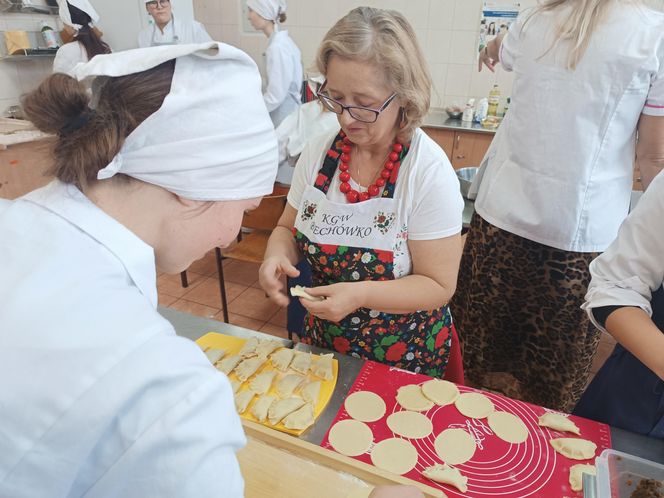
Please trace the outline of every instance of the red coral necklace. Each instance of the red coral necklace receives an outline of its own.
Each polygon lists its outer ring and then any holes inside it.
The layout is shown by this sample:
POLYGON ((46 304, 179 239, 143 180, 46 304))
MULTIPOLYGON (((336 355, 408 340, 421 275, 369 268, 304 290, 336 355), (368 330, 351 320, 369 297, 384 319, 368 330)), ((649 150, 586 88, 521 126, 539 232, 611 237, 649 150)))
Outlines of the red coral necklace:
POLYGON ((343 144, 341 148, 340 163, 338 167, 340 183, 339 190, 345 195, 348 202, 353 203, 362 202, 374 197, 378 196, 381 187, 384 187, 391 175, 393 170, 399 166, 399 155, 403 149, 403 145, 396 141, 392 146, 392 151, 389 155, 379 176, 374 183, 369 186, 366 192, 359 192, 351 187, 349 182, 351 178, 349 171, 349 165, 352 146, 352 142, 347 136, 343 135, 343 144))

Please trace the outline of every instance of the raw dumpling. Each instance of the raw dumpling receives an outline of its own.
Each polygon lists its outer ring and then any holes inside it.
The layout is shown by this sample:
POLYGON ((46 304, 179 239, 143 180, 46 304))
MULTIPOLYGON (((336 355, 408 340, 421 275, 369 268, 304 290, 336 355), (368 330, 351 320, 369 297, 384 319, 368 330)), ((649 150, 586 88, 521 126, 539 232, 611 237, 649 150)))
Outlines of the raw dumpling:
POLYGON ((286 428, 296 430, 303 430, 309 427, 314 421, 314 409, 312 405, 307 403, 299 409, 291 413, 283 419, 283 423, 286 428))
POLYGON ((549 428, 563 432, 570 432, 580 436, 580 430, 576 424, 566 416, 558 413, 548 412, 539 417, 538 422, 540 426, 549 428))
POLYGON ((311 365, 311 353, 306 353, 296 352, 294 358, 291 363, 290 368, 295 371, 305 375, 308 373, 311 365))
POLYGON ((427 478, 439 483, 446 484, 453 486, 463 493, 467 493, 467 484, 468 478, 462 475, 458 469, 445 464, 438 464, 424 469, 422 473, 427 478))
POLYGON ((267 339, 265 340, 261 340, 258 345, 255 349, 255 353, 259 356, 263 356, 267 357, 268 356, 277 349, 283 345, 279 342, 271 339, 267 339))
POLYGON ((225 350, 213 348, 212 348, 205 350, 205 353, 209 361, 214 365, 225 356, 225 350))
POLYGON ((301 384, 304 379, 305 378, 297 374, 289 374, 279 380, 276 387, 277 393, 279 397, 284 398, 291 396, 297 387, 301 384))
POLYGON ((245 390, 240 392, 235 395, 235 402, 237 413, 241 414, 245 412, 249 404, 255 395, 255 393, 249 390, 245 390))
POLYGON ((583 474, 589 474, 595 476, 597 472, 595 465, 585 464, 576 464, 571 467, 570 470, 569 480, 572 491, 582 491, 583 487, 583 474))
POLYGON ((232 389, 232 390, 234 394, 238 391, 242 384, 243 383, 237 380, 232 380, 230 381, 232 389))
POLYGON ((267 393, 270 389, 276 373, 275 371, 268 371, 260 374, 255 377, 250 381, 249 386, 250 389, 257 394, 260 395, 267 393))
POLYGON ((242 361, 235 369, 235 373, 239 379, 243 382, 253 375, 265 362, 267 358, 258 356, 257 357, 249 358, 242 361))
POLYGON ((596 444, 591 441, 573 438, 559 438, 550 440, 550 443, 557 452, 568 458, 578 460, 586 460, 594 457, 597 448, 596 444))
POLYGON ((291 296, 296 297, 300 297, 312 301, 321 301, 326 298, 319 296, 315 297, 308 293, 303 286, 297 285, 290 289, 291 296))
POLYGON ((318 401, 320 393, 321 385, 321 381, 310 381, 301 388, 300 393, 302 397, 306 402, 316 405, 318 401))
POLYGON ((294 411, 302 407, 305 403, 304 399, 297 397, 292 397, 284 399, 275 402, 268 408, 268 420, 271 425, 276 425, 285 417, 294 411))
POLYGON ((311 369, 312 374, 316 376, 325 380, 329 380, 333 379, 333 362, 334 354, 326 354, 315 357, 312 362, 311 369))
POLYGON ((259 344, 258 338, 252 337, 247 340, 242 348, 239 353, 240 356, 244 358, 252 357, 257 355, 256 350, 259 344))
POLYGON ((223 359, 216 367, 225 374, 228 375, 232 372, 242 359, 241 355, 233 355, 235 356, 230 356, 223 359))
POLYGON ((261 423, 266 420, 268 415, 268 411, 270 407, 274 402, 277 398, 272 395, 264 395, 259 398, 253 406, 251 410, 251 414, 261 423))
POLYGON ((277 369, 281 371, 286 371, 288 368, 292 360, 294 355, 294 350, 285 348, 276 352, 271 355, 271 361, 273 366, 277 369))

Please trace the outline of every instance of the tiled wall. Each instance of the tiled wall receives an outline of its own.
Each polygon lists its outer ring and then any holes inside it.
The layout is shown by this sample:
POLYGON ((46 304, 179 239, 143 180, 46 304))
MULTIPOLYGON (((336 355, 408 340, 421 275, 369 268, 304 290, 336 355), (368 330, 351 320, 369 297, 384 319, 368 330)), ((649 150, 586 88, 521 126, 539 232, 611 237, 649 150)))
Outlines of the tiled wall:
MULTIPOLYGON (((478 74, 476 60, 478 32, 482 0, 288 0, 287 20, 284 26, 302 51, 305 70, 313 70, 313 62, 318 45, 329 28, 341 17, 356 6, 365 5, 398 10, 406 16, 413 26, 429 63, 435 87, 432 97, 432 107, 442 107, 456 101, 463 103, 469 97, 487 96, 494 83, 499 83, 504 97, 508 96, 512 85, 512 76, 499 68, 495 74, 485 70, 478 74)), ((262 66, 262 57, 266 44, 266 38, 261 34, 246 34, 242 32, 240 0, 194 0, 195 17, 204 24, 213 38, 238 46, 250 54, 262 66)), ((524 6, 532 5, 537 0, 521 0, 524 6)))
MULTIPOLYGON (((341 17, 356 6, 367 5, 398 10, 405 14, 413 26, 429 63, 435 87, 432 97, 432 107, 443 107, 454 102, 464 103, 469 97, 485 97, 495 83, 499 84, 504 99, 511 93, 512 75, 499 67, 494 75, 485 69, 478 74, 476 60, 477 40, 482 0, 288 0, 287 20, 284 25, 302 51, 305 71, 312 70, 316 50, 326 31, 341 17)), ((262 66, 262 57, 266 44, 266 38, 261 34, 245 34, 242 30, 240 0, 193 0, 196 18, 204 24, 213 38, 238 46, 247 52, 262 66)), ((646 0, 650 5, 661 9, 664 0, 646 0)), ((523 8, 535 5, 537 0, 521 0, 523 8)))
MULTIPOLYGON (((4 116, 6 108, 19 102, 20 95, 33 89, 40 83, 42 79, 51 73, 52 69, 53 58, 46 58, 38 60, 14 61, 0 61, 0 116, 4 116)), ((58 27, 58 17, 30 14, 13 14, 0 14, 0 32, 11 30, 40 31, 40 23, 43 19, 54 29, 58 27)), ((4 39, 1 44, 4 50, 4 39)))

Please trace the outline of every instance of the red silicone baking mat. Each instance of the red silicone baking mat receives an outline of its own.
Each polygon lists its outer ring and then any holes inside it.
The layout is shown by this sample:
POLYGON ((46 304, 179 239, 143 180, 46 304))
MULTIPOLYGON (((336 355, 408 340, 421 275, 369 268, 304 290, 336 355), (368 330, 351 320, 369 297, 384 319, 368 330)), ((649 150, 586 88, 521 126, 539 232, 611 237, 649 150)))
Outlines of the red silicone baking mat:
MULTIPOLYGON (((522 444, 510 444, 495 436, 484 419, 478 420, 469 419, 460 414, 454 405, 442 407, 435 406, 425 414, 432 420, 434 431, 426 438, 409 440, 417 449, 419 456, 417 466, 404 476, 444 490, 449 497, 491 497, 514 498, 537 497, 582 497, 582 493, 572 491, 569 484, 569 468, 578 463, 594 463, 594 459, 586 461, 571 460, 555 452, 549 443, 550 439, 561 437, 578 437, 572 434, 559 432, 538 426, 538 417, 547 411, 543 408, 490 393, 483 392, 494 403, 496 410, 509 412, 521 418, 529 429, 529 438, 522 444), (469 462, 455 466, 468 478, 468 491, 465 495, 452 486, 438 484, 420 475, 425 467, 444 462, 435 453, 434 444, 436 436, 442 431, 449 428, 463 428, 473 436, 477 445, 477 451, 469 462)), ((374 434, 374 444, 388 438, 399 437, 388 428, 386 420, 390 414, 403 409, 396 402, 396 394, 399 387, 410 384, 420 384, 432 378, 373 362, 366 362, 349 393, 360 391, 371 391, 381 396, 386 403, 387 411, 383 419, 367 424, 374 434)), ((606 425, 582 418, 570 416, 581 431, 581 438, 591 440, 598 445, 596 456, 611 445, 610 428, 606 425)), ((350 418, 343 405, 333 423, 350 418)), ((370 451, 355 458, 371 465, 370 451)), ((328 440, 328 431, 321 445, 334 451, 328 440)), ((481 392, 467 387, 459 386, 461 392, 481 392)))

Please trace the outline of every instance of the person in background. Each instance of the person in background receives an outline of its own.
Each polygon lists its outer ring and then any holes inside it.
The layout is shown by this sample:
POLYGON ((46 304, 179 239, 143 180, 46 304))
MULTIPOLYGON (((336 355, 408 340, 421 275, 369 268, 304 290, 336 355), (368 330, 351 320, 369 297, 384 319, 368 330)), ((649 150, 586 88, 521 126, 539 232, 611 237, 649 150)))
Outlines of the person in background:
POLYGON ((201 23, 193 20, 183 20, 178 18, 173 14, 172 7, 170 0, 145 0, 145 4, 148 14, 152 17, 154 24, 143 29, 138 36, 138 46, 141 48, 153 46, 184 44, 201 43, 212 41, 212 39, 201 23))
MULTIPOLYGON (((475 208, 462 259, 457 292, 451 304, 463 345, 465 370, 470 382, 477 386, 499 390, 511 396, 566 412, 574 407, 586 385, 600 335, 580 307, 590 279, 588 264, 610 245, 629 210, 635 154, 635 135, 651 137, 664 135, 664 16, 633 1, 577 0, 546 0, 537 7, 522 12, 510 29, 488 44, 480 54, 480 62, 493 70, 496 63, 516 73, 511 106, 486 155, 470 192, 476 195, 475 208)), ((662 162, 649 138, 636 148, 637 163, 645 177, 662 162)))
POLYGON ((327 33, 318 52, 317 66, 327 80, 318 93, 322 105, 338 115, 339 129, 312 140, 306 146, 296 166, 286 208, 270 238, 258 278, 264 290, 278 305, 287 306, 281 276, 297 277, 296 263, 303 257, 310 262, 315 286, 307 290, 321 301, 300 300, 308 312, 303 333, 303 342, 437 377, 453 374, 452 379, 463 382, 463 372, 447 367, 451 349, 457 347, 448 302, 454 292, 461 250, 462 200, 456 175, 443 150, 418 128, 429 108, 432 81, 412 27, 399 12, 361 7, 344 16, 327 33))
POLYGON ((59 48, 54 59, 53 72, 73 75, 73 68, 79 63, 85 63, 97 55, 111 53, 111 49, 108 44, 103 41, 100 33, 93 24, 99 22, 99 16, 88 0, 58 0, 59 15, 64 25, 64 32, 73 39, 59 48))
POLYGON ((262 196, 272 191, 277 165, 277 140, 263 101, 259 71, 249 56, 232 46, 212 42, 184 47, 161 47, 99 56, 75 69, 77 79, 101 78, 93 110, 87 86, 65 74, 53 74, 22 101, 27 116, 40 130, 57 136, 52 170, 57 180, 14 201, 0 200, 0 274, 0 380, 3 398, 0 413, 0 497, 79 496, 141 498, 156 496, 241 498, 245 492, 235 452, 246 443, 227 377, 213 367, 195 343, 177 336, 171 324, 157 312, 156 272, 177 273, 215 247, 228 245, 237 235, 245 210, 257 207, 262 196))
POLYGON ((644 194, 636 207, 622 225, 617 238, 604 253, 590 264, 592 278, 584 306, 594 324, 602 330, 608 331, 618 342, 612 354, 596 375, 574 410, 575 414, 631 431, 664 439, 664 231, 661 226, 664 215, 664 175, 658 175, 644 194))
POLYGON ((262 31, 268 38, 268 46, 265 53, 266 61, 266 87, 264 95, 265 103, 276 129, 287 116, 295 111, 301 103, 301 91, 303 79, 303 73, 300 50, 285 30, 280 30, 280 24, 286 21, 286 0, 247 0, 248 18, 255 30, 262 31))

